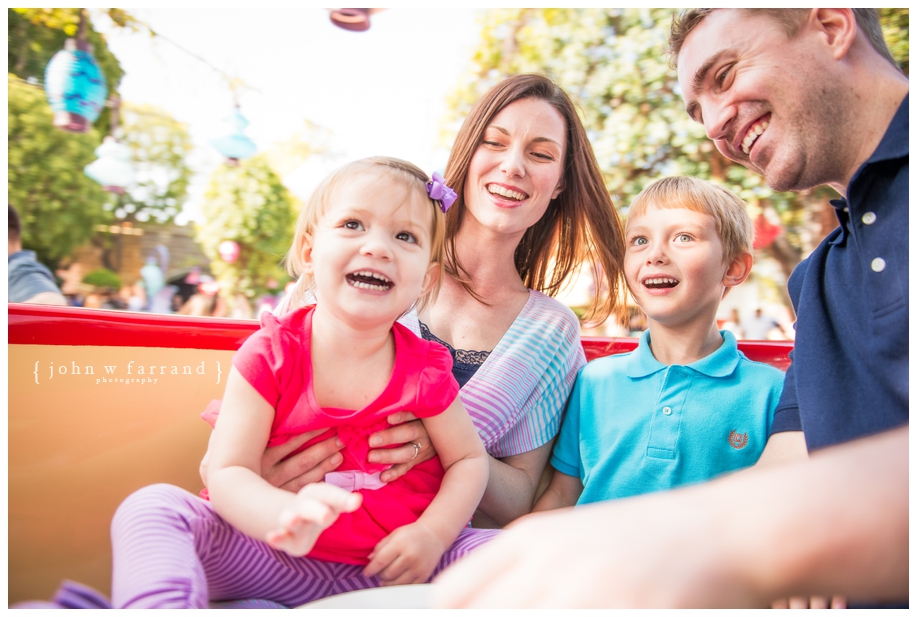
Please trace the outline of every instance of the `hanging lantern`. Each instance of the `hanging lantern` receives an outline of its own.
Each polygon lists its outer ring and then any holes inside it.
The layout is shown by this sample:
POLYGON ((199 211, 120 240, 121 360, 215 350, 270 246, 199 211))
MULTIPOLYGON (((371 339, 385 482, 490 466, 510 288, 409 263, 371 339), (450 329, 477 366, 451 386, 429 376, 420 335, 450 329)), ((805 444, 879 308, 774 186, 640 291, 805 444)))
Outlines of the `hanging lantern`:
POLYGON ((362 8, 338 8, 336 9, 330 9, 330 18, 333 24, 343 29, 350 31, 362 32, 370 29, 370 17, 372 9, 362 8))
POLYGON ((131 161, 132 153, 129 147, 120 143, 112 136, 106 136, 101 145, 94 152, 99 158, 85 167, 84 171, 87 176, 102 185, 104 190, 114 193, 123 194, 126 187, 133 183, 135 174, 131 161))
POLYGON ((230 115, 223 119, 226 134, 210 140, 210 144, 226 157, 229 164, 237 164, 239 159, 250 158, 256 151, 256 144, 243 133, 249 123, 241 114, 237 106, 230 115))
POLYGON ((134 182, 135 174, 134 169, 131 163, 132 153, 129 147, 119 142, 115 137, 118 124, 118 114, 120 106, 120 99, 114 95, 111 100, 111 135, 105 137, 102 144, 94 151, 99 158, 85 167, 84 172, 92 179, 102 185, 103 189, 110 192, 121 194, 125 193, 125 188, 134 182))
POLYGON ((107 93, 106 81, 102 72, 92 55, 92 46, 85 41, 85 18, 81 10, 80 23, 76 39, 67 39, 63 50, 57 52, 48 63, 45 73, 45 92, 54 114, 53 125, 69 132, 82 133, 87 132, 98 117, 106 101, 107 93))
POLYGON ((236 261, 240 253, 240 247, 236 242, 227 240, 221 243, 218 248, 219 255, 226 263, 231 264, 236 261))

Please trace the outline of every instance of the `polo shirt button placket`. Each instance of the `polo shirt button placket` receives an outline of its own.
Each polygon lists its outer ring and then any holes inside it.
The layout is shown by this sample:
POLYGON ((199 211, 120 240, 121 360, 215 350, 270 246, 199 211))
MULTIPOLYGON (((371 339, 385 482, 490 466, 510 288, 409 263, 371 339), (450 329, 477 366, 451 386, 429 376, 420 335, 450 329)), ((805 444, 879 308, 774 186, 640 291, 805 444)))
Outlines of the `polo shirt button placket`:
POLYGON ((662 408, 662 413, 667 416, 671 415, 672 411, 671 407, 667 406, 666 406, 662 408))
POLYGON ((876 257, 878 258, 873 259, 871 263, 871 268, 873 271, 878 273, 883 271, 886 267, 886 263, 884 259, 880 257, 876 257))
POLYGON ((877 218, 876 213, 869 211, 864 213, 861 219, 864 225, 871 225, 876 222, 877 218))

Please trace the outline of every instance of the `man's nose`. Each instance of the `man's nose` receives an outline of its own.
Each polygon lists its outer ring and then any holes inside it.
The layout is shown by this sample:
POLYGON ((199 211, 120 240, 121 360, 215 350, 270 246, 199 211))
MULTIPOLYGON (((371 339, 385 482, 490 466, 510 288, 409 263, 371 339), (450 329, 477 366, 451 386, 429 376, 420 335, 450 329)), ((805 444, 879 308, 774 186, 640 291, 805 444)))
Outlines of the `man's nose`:
POLYGON ((719 141, 728 139, 729 132, 732 128, 732 121, 735 116, 735 107, 730 104, 724 104, 708 104, 707 108, 703 110, 703 117, 706 134, 708 138, 714 141, 719 141))

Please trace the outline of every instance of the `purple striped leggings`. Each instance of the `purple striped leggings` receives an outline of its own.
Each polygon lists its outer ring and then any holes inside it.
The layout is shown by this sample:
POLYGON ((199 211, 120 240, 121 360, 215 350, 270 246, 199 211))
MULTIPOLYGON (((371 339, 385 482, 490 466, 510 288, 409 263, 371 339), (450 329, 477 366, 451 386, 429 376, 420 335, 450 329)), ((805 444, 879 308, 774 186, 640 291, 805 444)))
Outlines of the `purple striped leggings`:
MULTIPOLYGON (((290 556, 244 534, 219 517, 209 503, 178 487, 159 484, 142 488, 130 496, 119 506, 112 523, 113 566, 112 603, 115 608, 206 608, 212 602, 256 598, 273 601, 288 606, 294 606, 339 593, 379 586, 379 578, 362 575, 363 566, 336 563, 290 556)), ((499 531, 466 528, 440 561, 433 575, 496 535, 499 531)))

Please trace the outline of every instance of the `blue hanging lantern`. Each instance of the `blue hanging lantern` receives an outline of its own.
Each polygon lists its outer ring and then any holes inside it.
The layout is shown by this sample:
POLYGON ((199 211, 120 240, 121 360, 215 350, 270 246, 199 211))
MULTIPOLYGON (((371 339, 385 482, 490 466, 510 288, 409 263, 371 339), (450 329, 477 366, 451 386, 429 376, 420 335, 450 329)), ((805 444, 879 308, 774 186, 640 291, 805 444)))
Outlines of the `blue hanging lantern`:
POLYGON ((254 142, 243 133, 249 123, 241 114, 237 106, 230 115, 223 119, 226 135, 211 139, 209 143, 228 159, 229 164, 237 164, 239 159, 249 158, 255 153, 257 148, 254 142))
POLYGON ((101 112, 107 97, 107 87, 103 73, 92 55, 92 46, 81 38, 83 27, 83 17, 81 17, 80 34, 77 39, 67 39, 64 48, 53 56, 45 70, 45 92, 54 114, 54 126, 70 132, 82 133, 88 131, 101 112))

